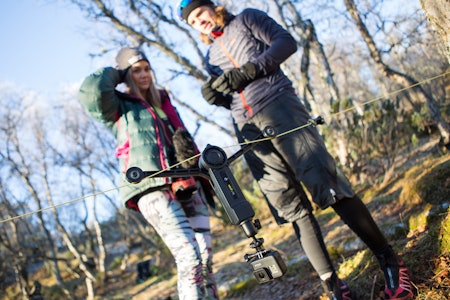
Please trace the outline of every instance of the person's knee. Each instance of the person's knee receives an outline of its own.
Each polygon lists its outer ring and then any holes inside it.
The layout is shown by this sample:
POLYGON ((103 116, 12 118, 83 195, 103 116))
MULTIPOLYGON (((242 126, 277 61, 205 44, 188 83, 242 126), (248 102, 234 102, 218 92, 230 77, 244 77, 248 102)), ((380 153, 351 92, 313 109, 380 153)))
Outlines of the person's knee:
POLYGON ((191 268, 195 267, 199 265, 202 265, 202 258, 199 251, 198 247, 191 244, 192 245, 180 245, 180 247, 176 253, 174 253, 175 263, 176 261, 177 266, 183 266, 188 269, 191 268))

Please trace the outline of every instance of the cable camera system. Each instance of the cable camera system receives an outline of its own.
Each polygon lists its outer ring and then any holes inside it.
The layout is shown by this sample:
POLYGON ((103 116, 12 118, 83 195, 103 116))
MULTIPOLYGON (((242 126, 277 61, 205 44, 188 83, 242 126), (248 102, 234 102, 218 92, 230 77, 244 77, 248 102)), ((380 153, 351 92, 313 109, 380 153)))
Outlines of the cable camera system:
MULTIPOLYGON (((263 245, 265 239, 256 237, 258 230, 262 228, 258 219, 253 220, 255 213, 249 202, 247 201, 240 188, 229 167, 232 162, 251 149, 256 143, 243 145, 235 154, 228 158, 226 154, 222 148, 212 145, 208 145, 201 154, 197 168, 184 168, 170 169, 162 171, 144 171, 137 167, 132 167, 127 170, 126 176, 128 181, 132 183, 137 183, 150 176, 157 177, 169 177, 176 178, 190 176, 198 176, 203 177, 209 180, 231 223, 231 224, 240 226, 247 237, 253 239, 250 244, 250 248, 255 249, 253 253, 245 254, 244 258, 251 267, 254 275, 259 284, 265 283, 282 276, 286 273, 287 268, 279 252, 269 249, 265 249, 263 245)), ((263 137, 275 137, 276 133, 273 127, 267 126, 261 135, 263 137)), ((323 123, 323 117, 319 117, 309 120, 310 125, 316 126, 323 123)))

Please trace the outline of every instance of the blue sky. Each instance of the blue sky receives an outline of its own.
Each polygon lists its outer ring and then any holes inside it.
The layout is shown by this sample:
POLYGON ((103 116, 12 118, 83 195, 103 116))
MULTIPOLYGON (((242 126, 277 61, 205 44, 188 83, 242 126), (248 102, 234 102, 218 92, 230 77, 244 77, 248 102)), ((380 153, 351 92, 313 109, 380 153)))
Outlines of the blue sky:
POLYGON ((88 21, 84 19, 79 9, 73 5, 61 3, 63 1, 47 0, 5 0, 0 5, 0 39, 1 43, 0 60, 0 82, 9 82, 21 88, 46 93, 52 93, 65 85, 79 82, 93 70, 93 62, 89 57, 89 52, 94 52, 97 46, 83 35, 83 31, 90 26, 88 21))
MULTIPOLYGON (((68 92, 75 94, 84 78, 100 67, 114 63, 114 58, 107 55, 102 58, 91 59, 88 53, 98 53, 101 46, 92 36, 105 28, 85 18, 79 8, 70 3, 70 0, 0 0, 0 87, 6 83, 12 84, 15 91, 33 92, 39 96, 41 100, 50 101, 59 101, 62 93, 68 92)), ((202 127, 198 140, 199 145, 209 143, 221 146, 234 143, 234 139, 207 129, 207 125, 202 127)), ((185 123, 192 132, 197 126, 197 119, 195 115, 185 112, 180 108, 185 123)), ((187 90, 177 90, 178 96, 182 99, 188 99, 192 97, 192 89, 190 85, 187 90)), ((228 113, 221 112, 215 115, 216 121, 221 124, 228 124, 228 113)), ((200 91, 196 90, 195 97, 200 97, 200 91)), ((208 106, 207 109, 215 111, 216 109, 208 106)), ((165 86, 168 82, 158 82, 165 86)))

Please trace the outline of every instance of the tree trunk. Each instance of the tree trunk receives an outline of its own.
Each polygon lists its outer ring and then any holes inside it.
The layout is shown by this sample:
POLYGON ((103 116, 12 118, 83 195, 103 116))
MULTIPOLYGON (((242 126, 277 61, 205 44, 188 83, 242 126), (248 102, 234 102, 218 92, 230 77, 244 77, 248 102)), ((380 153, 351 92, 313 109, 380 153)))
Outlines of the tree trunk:
POLYGON ((68 299, 73 299, 69 291, 65 286, 57 260, 57 252, 58 254, 57 248, 50 232, 47 228, 45 223, 41 209, 42 209, 42 206, 36 191, 31 183, 31 182, 29 177, 27 173, 21 173, 22 178, 28 189, 32 197, 35 201, 37 205, 39 210, 37 212, 39 222, 40 226, 45 233, 49 244, 49 249, 51 253, 51 259, 54 273, 58 283, 59 283, 62 288, 68 299))
POLYGON ((91 280, 91 279, 87 277, 85 278, 87 290, 87 295, 86 300, 94 300, 95 298, 94 288, 93 284, 93 280, 91 280))
POLYGON ((450 0, 420 0, 421 6, 424 11, 429 22, 436 32, 439 37, 441 41, 442 46, 442 50, 444 54, 447 58, 450 64, 450 0))
POLYGON ((106 259, 107 254, 106 253, 106 249, 104 244, 102 232, 100 224, 96 212, 95 198, 94 200, 94 212, 95 218, 94 225, 99 249, 98 256, 98 271, 99 271, 101 275, 101 279, 103 282, 107 281, 106 259))
MULTIPOLYGON (((47 171, 47 167, 44 162, 42 166, 43 181, 43 185, 45 190, 48 204, 50 208, 51 206, 56 226, 63 239, 64 243, 72 254, 76 259, 79 267, 86 277, 86 282, 95 282, 96 280, 94 275, 89 268, 86 263, 82 258, 82 253, 80 253, 71 238, 69 233, 65 228, 60 220, 58 212, 53 202, 53 200, 48 183, 47 171)), ((87 289, 89 290, 89 285, 87 285, 87 289)))
MULTIPOLYGON (((283 6, 286 6, 289 12, 294 18, 295 30, 290 30, 292 34, 297 36, 299 46, 303 51, 300 69, 303 88, 302 89, 303 101, 310 112, 318 114, 326 114, 331 110, 331 106, 337 101, 341 101, 338 88, 333 77, 333 73, 330 66, 326 53, 316 34, 315 27, 311 20, 304 21, 292 2, 288 1, 282 1, 274 0, 282 20, 291 19, 283 17, 283 6), (329 101, 326 103, 316 103, 312 86, 311 86, 309 73, 310 61, 312 55, 317 62, 320 72, 320 78, 325 89, 328 93, 329 101), (307 99, 309 94, 312 99, 307 99)), ((338 119, 334 120, 328 120, 332 126, 336 133, 332 141, 332 150, 336 153, 341 165, 347 165, 348 150, 344 132, 348 127, 347 120, 344 114, 340 114, 338 119)), ((290 27, 284 23, 285 29, 290 27)))

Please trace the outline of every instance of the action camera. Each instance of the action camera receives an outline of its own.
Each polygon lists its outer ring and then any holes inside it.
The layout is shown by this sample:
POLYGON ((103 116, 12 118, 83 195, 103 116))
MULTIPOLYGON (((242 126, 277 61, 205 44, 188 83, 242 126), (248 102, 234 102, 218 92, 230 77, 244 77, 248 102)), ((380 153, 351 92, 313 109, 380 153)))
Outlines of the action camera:
POLYGON ((254 254, 248 262, 251 266, 253 270, 254 275, 259 284, 265 283, 279 277, 283 276, 286 272, 287 268, 279 253, 273 250, 263 250, 254 254))

